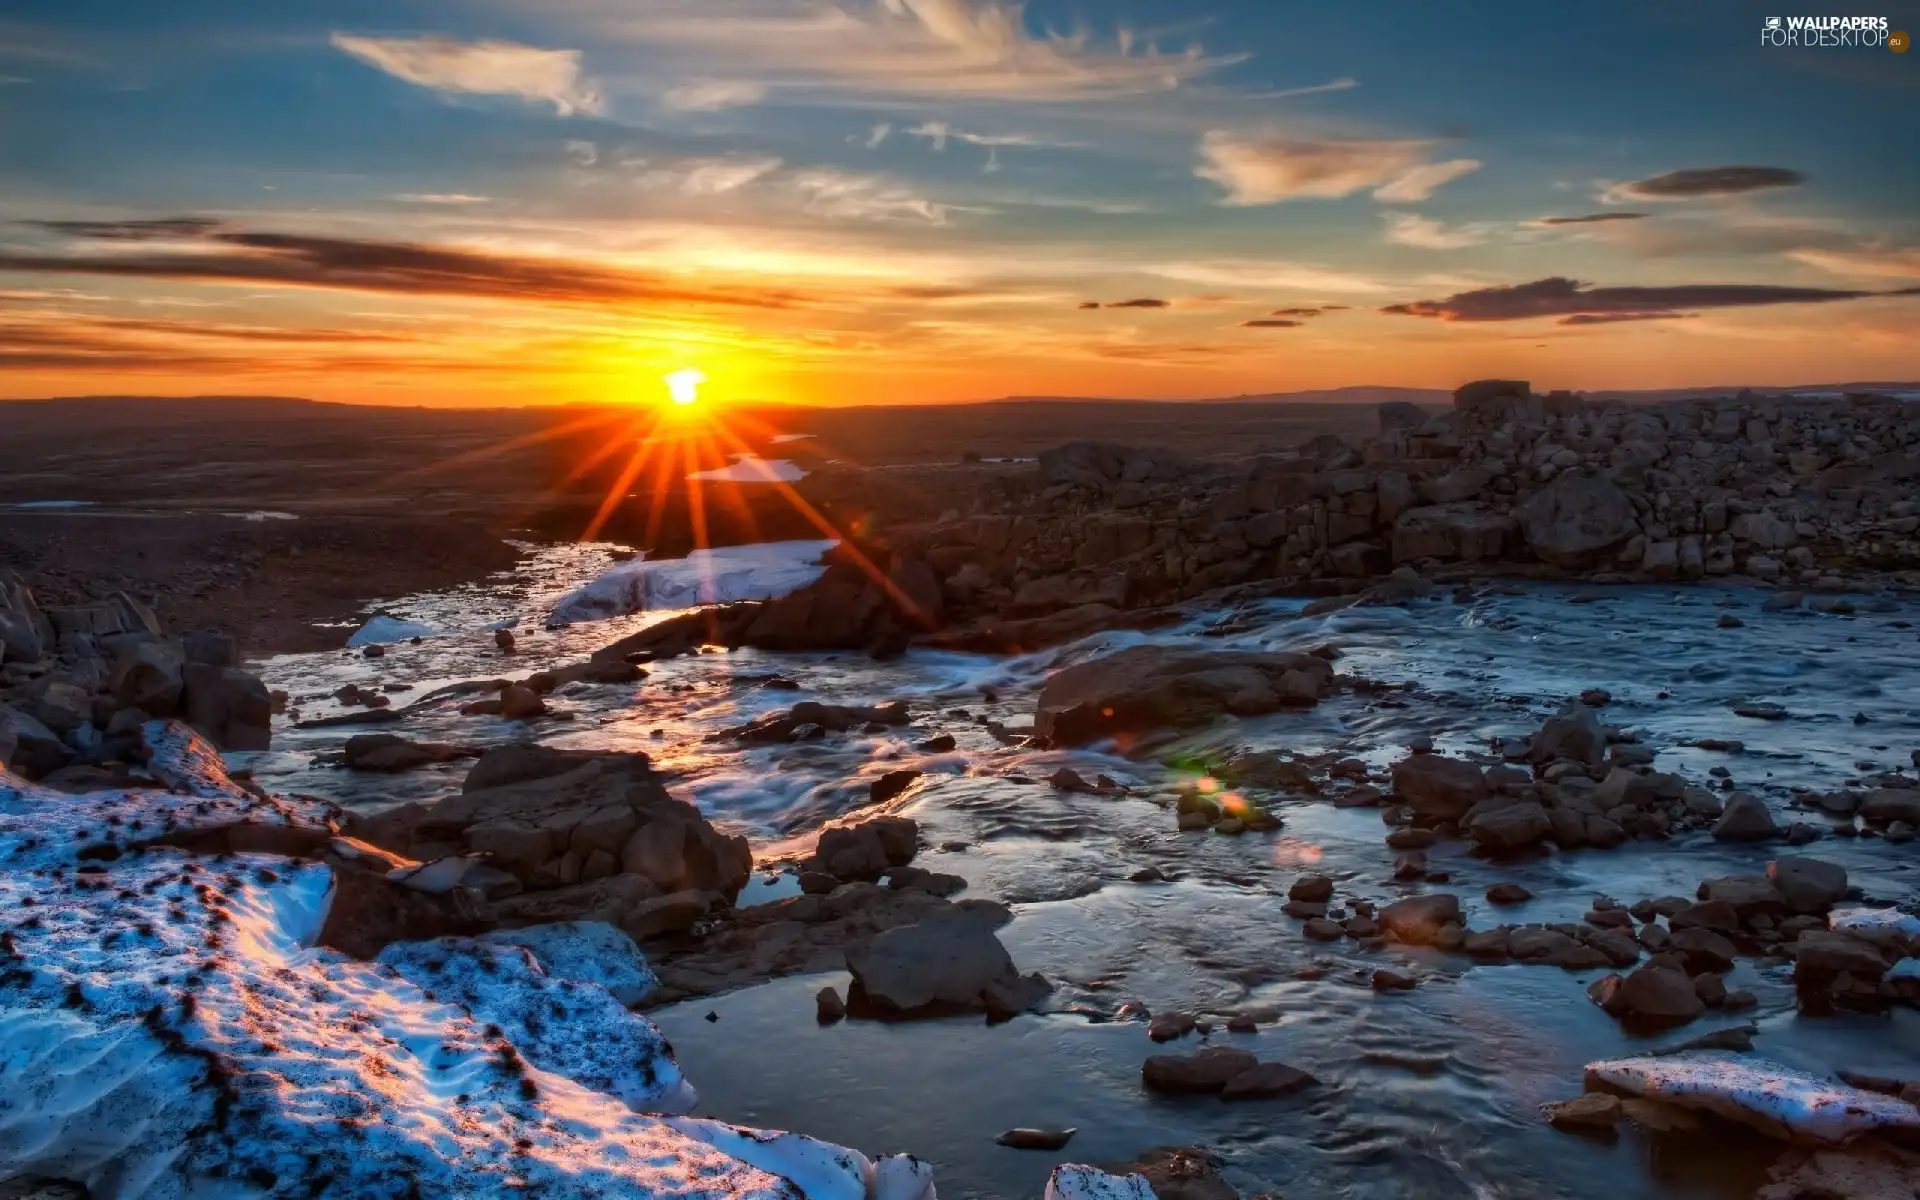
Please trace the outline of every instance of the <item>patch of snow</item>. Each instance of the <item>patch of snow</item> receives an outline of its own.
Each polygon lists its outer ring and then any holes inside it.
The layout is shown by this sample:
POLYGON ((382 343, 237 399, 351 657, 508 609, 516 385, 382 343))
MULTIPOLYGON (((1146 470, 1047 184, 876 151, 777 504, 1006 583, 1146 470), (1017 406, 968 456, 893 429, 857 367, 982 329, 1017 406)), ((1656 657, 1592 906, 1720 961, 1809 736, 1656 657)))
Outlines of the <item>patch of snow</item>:
POLYGON ((772 436, 768 441, 772 444, 783 444, 812 438, 816 435, 809 433, 787 433, 772 436))
POLYGON ((1055 1168, 1047 1183, 1043 1200, 1158 1200, 1146 1177, 1136 1174, 1115 1176, 1083 1164, 1063 1164, 1055 1168))
POLYGON ((1920 1108, 1897 1098, 1855 1088, 1835 1080, 1745 1056, 1731 1054, 1701 1053, 1670 1056, 1621 1059, 1591 1063, 1586 1069, 1587 1078, 1622 1091, 1712 1113, 1755 1127, 1773 1137, 1839 1144, 1872 1130, 1920 1133, 1920 1108))
POLYGON ((643 1112, 685 1112, 698 1100, 669 1052, 664 1036, 649 1020, 629 1011, 602 986, 550 975, 526 946, 450 936, 430 941, 389 945, 376 959, 435 999, 459 1004, 475 1021, 496 1029, 531 1066, 560 1075, 595 1092, 616 1096, 631 1109, 643 1112))
POLYGON ((728 466, 690 473, 685 477, 690 481, 732 482, 739 483, 797 482, 809 473, 789 460, 777 459, 765 459, 748 451, 732 454, 734 461, 728 466))
POLYGON ((347 648, 357 648, 369 645, 394 643, 408 640, 412 638, 437 636, 441 631, 420 623, 377 614, 359 628, 347 641, 347 648))
POLYGON ((870 1193, 871 1200, 937 1200, 932 1165, 912 1155, 898 1154, 874 1160, 870 1193))
POLYGON ((250 522, 285 521, 290 521, 299 519, 296 514, 270 510, 257 510, 252 511, 221 514, 250 522))
POLYGON ((1897 936, 1909 938, 1920 938, 1920 918, 1893 908, 1874 908, 1854 907, 1834 910, 1829 914, 1829 927, 1832 931, 1844 933, 1867 940, 1882 940, 1897 936))
POLYGON ((20 510, 57 510, 96 507, 99 502, 83 500, 44 500, 13 503, 10 507, 20 510))
POLYGON ((621 1004, 630 1008, 642 1003, 659 982, 632 936, 606 922, 564 922, 486 933, 478 941, 523 947, 530 951, 552 979, 594 984, 604 988, 621 1004))
POLYGON ((753 544, 695 551, 683 558, 655 560, 635 559, 615 566, 554 604, 549 621, 563 623, 599 620, 644 611, 681 609, 695 606, 783 596, 815 581, 825 572, 818 560, 837 543, 828 539, 753 544))
POLYGON ((713 1147, 732 1157, 793 1182, 808 1200, 866 1200, 872 1164, 861 1152, 797 1134, 746 1129, 715 1120, 673 1116, 664 1122, 686 1136, 713 1147))

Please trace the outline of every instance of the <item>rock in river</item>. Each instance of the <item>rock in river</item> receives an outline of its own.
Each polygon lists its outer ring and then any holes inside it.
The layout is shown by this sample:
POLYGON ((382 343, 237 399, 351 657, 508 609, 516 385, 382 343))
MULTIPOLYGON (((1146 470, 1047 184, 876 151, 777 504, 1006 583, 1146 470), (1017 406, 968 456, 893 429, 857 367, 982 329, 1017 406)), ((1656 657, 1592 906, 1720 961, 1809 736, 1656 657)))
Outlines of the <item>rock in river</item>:
POLYGON ((969 1008, 1010 1015, 1029 1008, 1051 989, 1039 975, 1021 976, 988 921, 965 910, 956 909, 912 924, 888 929, 864 945, 849 947, 845 962, 866 1000, 901 1014, 941 1008, 969 1008))
POLYGON ((1406 805, 1422 815, 1450 819, 1462 816, 1477 803, 1487 797, 1491 791, 1484 772, 1471 762, 1428 753, 1411 755, 1395 764, 1392 775, 1394 791, 1406 805))
POLYGON ((1043 686, 1035 716, 1035 733, 1056 745, 1076 745, 1114 734, 1203 725, 1221 715, 1254 715, 1317 703, 1332 687, 1332 668, 1326 660, 1310 654, 1239 651, 1201 651, 1165 646, 1135 646, 1054 673, 1043 686))

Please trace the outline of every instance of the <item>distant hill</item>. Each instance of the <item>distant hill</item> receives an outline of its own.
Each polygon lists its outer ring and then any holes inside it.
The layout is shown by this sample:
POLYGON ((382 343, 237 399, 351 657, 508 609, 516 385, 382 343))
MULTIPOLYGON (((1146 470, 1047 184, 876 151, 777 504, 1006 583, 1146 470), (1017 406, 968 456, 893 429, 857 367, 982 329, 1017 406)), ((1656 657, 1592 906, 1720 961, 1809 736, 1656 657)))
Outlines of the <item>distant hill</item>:
MULTIPOLYGON (((1395 401, 1424 405, 1451 406, 1453 394, 1451 389, 1393 387, 1373 385, 1357 385, 1338 388, 1176 400, 1136 399, 1117 397, 1010 396, 988 403, 1117 403, 1312 404, 1374 404, 1395 401)), ((1759 395, 1873 392, 1902 394, 1920 398, 1920 382, 1867 381, 1789 385, 1725 385, 1664 389, 1576 389, 1581 395, 1597 398, 1621 399, 1631 403, 1654 403, 1689 398, 1733 395, 1745 389, 1759 395)))

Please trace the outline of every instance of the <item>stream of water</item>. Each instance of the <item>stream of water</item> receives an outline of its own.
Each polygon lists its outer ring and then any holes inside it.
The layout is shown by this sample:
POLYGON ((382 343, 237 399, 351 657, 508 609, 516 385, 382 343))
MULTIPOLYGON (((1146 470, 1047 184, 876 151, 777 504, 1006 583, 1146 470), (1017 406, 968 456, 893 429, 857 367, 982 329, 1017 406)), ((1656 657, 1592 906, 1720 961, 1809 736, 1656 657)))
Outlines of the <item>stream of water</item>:
MULTIPOLYGON (((1775 1147, 1719 1131, 1670 1141, 1582 1139, 1547 1128, 1536 1106, 1579 1093, 1583 1065, 1738 1022, 1712 1015, 1655 1042, 1629 1037, 1584 994, 1601 973, 1308 942, 1281 909, 1289 883, 1307 868, 1333 876, 1341 895, 1388 902, 1423 886, 1396 884, 1378 810, 1267 796, 1285 828, 1241 837, 1177 833, 1169 803, 1182 774, 1160 763, 1242 748, 1344 753, 1384 768, 1420 736, 1451 752, 1530 732, 1567 697, 1597 686, 1614 696, 1603 716, 1659 752, 1657 766, 1705 784, 1713 767, 1770 802, 1780 823, 1831 819, 1791 805, 1794 787, 1829 790, 1863 774, 1906 766, 1920 739, 1920 678, 1910 603, 1857 595, 1834 611, 1766 611, 1754 589, 1526 587, 1302 618, 1303 601, 1275 600, 1237 611, 1224 634, 1216 612, 1154 633, 1111 633, 1038 654, 1005 657, 919 652, 878 664, 856 654, 709 653, 653 664, 639 685, 573 685, 549 699, 568 719, 523 724, 459 715, 457 696, 382 728, 416 739, 483 745, 529 737, 564 746, 647 750, 678 793, 753 840, 763 861, 806 845, 820 824, 864 805, 872 778, 905 767, 926 773, 890 808, 921 822, 924 866, 966 877, 970 895, 1004 900, 1018 915, 1000 934, 1018 964, 1059 983, 1048 1012, 989 1027, 975 1020, 815 1025, 811 993, 845 975, 795 977, 654 1012, 712 1113, 733 1121, 797 1130, 875 1153, 907 1150, 934 1161, 945 1196, 1035 1196, 1056 1161, 1122 1161, 1151 1146, 1201 1144, 1222 1153, 1242 1194, 1358 1197, 1746 1197, 1762 1181, 1775 1147), (1338 646, 1342 672, 1419 686, 1383 695, 1341 694, 1313 710, 1223 724, 1135 761, 1102 747, 1061 752, 1005 747, 980 722, 1025 727, 1049 670, 1147 640, 1249 650, 1338 646), (1199 1013, 1260 1012, 1259 1033, 1211 1036, 1312 1071, 1322 1085, 1286 1099, 1242 1105, 1153 1097, 1139 1086, 1139 1064, 1152 1048, 1141 1023, 1103 1019, 1126 1001, 1199 1013), (807 697, 841 704, 909 700, 915 724, 883 734, 749 748, 704 737, 807 697), (1004 1149, 992 1139, 1016 1125, 1076 1126, 1080 1133, 1059 1154, 1004 1149), (1058 793, 1041 782, 1061 765, 1129 785, 1123 796, 1058 793), (1411 966, 1422 982, 1412 993, 1377 995, 1367 984, 1374 968, 1411 966), (1740 718, 1735 705, 1781 704, 1783 720, 1740 718), (1700 739, 1742 740, 1741 755, 1685 747, 1700 739), (937 732, 956 737, 950 753, 915 748, 937 732), (1130 883, 1148 865, 1175 881, 1130 883)), ((540 547, 517 572, 452 592, 397 600, 381 611, 451 632, 365 659, 357 651, 273 658, 261 673, 308 718, 340 711, 329 695, 345 684, 392 688, 396 707, 458 680, 514 676, 575 660, 663 614, 544 629, 553 601, 610 565, 612 546, 540 547), (518 651, 503 655, 487 626, 517 617, 518 651)), ((1704 877, 1761 872, 1778 847, 1726 845, 1695 835, 1491 864, 1448 842, 1428 852, 1479 927, 1505 921, 1576 921, 1594 899, 1689 895, 1704 877), (1480 894, 1511 879, 1537 898, 1495 916, 1480 894)), ((1797 1015, 1787 968, 1743 961, 1726 982, 1758 995, 1759 1049, 1772 1060, 1825 1072, 1849 1065, 1920 1075, 1920 1014, 1812 1019, 1797 1015)), ((455 791, 467 764, 375 777, 316 764, 356 729, 286 726, 269 753, 236 758, 269 787, 370 809, 455 791)), ((1843 864, 1868 898, 1910 902, 1920 895, 1920 844, 1828 836, 1800 851, 1843 864)))

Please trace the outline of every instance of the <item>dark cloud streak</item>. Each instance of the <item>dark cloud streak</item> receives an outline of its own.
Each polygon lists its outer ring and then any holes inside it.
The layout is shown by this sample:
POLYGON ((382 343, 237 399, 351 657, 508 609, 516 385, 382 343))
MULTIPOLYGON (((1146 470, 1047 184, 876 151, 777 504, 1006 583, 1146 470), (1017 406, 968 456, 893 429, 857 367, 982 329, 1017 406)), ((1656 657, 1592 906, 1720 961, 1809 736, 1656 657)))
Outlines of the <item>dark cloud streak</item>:
POLYGON ((1781 167, 1736 165, 1678 170, 1623 185, 1622 194, 1642 199, 1671 200, 1733 195, 1775 188, 1796 186, 1806 181, 1806 176, 1797 171, 1781 167))
POLYGON ((1503 321, 1556 316, 1666 313, 1682 309, 1723 308, 1833 302, 1883 295, 1900 295, 1912 290, 1882 292, 1748 284, 1594 287, 1566 277, 1552 277, 1522 284, 1484 288, 1455 294, 1442 300, 1424 300, 1382 307, 1382 313, 1435 318, 1451 322, 1503 321))
POLYGON ((1649 214, 1637 212, 1611 212, 1570 217, 1553 217, 1541 219, 1540 224, 1548 226, 1559 226, 1603 223, 1647 219, 1649 214))
MULTIPOLYGON (((565 259, 530 257, 424 244, 229 230, 204 236, 196 249, 177 252, 149 251, 118 254, 0 254, 0 271, 179 280, 217 284, 260 285, 562 304, 624 304, 661 303, 775 309, 799 306, 806 298, 789 290, 695 286, 664 275, 613 269, 565 259)), ((179 228, 179 222, 151 222, 146 225, 179 228)), ((142 240, 108 233, 105 240, 142 240)))

